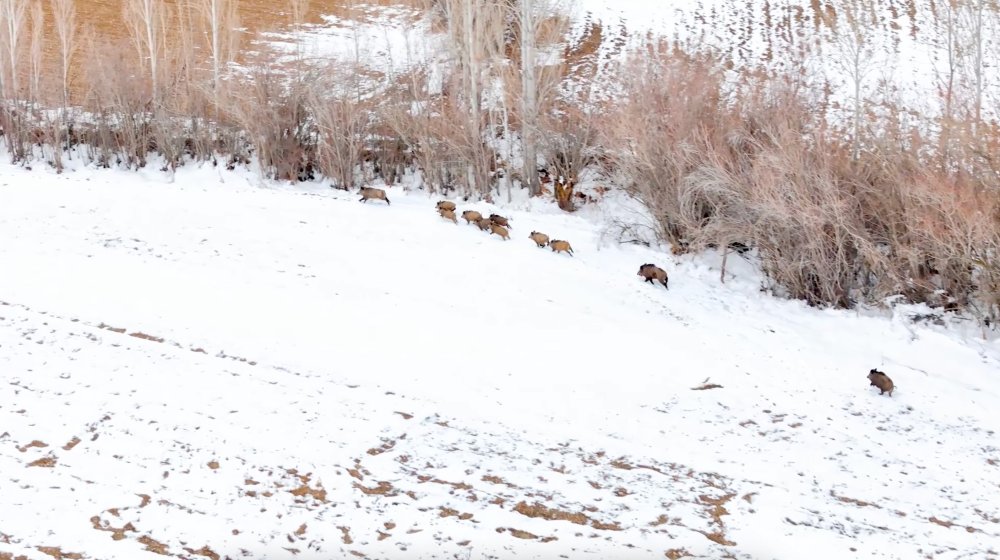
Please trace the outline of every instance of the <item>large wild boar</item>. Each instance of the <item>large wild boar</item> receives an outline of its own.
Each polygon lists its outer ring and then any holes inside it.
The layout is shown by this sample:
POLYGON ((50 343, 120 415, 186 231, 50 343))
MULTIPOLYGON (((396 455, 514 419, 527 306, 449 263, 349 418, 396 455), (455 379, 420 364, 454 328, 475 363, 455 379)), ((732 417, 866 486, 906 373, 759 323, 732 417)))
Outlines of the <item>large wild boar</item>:
POLYGON ((490 233, 499 235, 501 237, 505 240, 509 240, 509 233, 506 228, 490 221, 490 233))
POLYGON ((668 276, 665 270, 651 263, 648 263, 641 266, 637 274, 646 280, 643 280, 652 284, 655 280, 661 283, 664 287, 668 289, 668 276))
POLYGON ((894 389, 894 385, 892 381, 885 373, 873 368, 872 368, 867 376, 870 381, 870 386, 874 386, 881 390, 879 395, 888 393, 891 398, 894 389))
POLYGON ((569 242, 564 240, 553 240, 548 243, 553 252, 567 252, 571 256, 573 256, 573 250, 569 242))
POLYGON ((467 210, 462 212, 462 217, 466 220, 467 224, 478 222, 484 218, 478 211, 471 210, 467 210))
POLYGON ((367 187, 363 187, 360 191, 362 198, 358 200, 361 202, 367 202, 368 199, 384 200, 389 206, 391 204, 384 190, 376 188, 367 187))
POLYGON ((532 231, 528 237, 536 243, 537 247, 543 248, 547 245, 549 241, 549 237, 545 234, 540 232, 532 231))

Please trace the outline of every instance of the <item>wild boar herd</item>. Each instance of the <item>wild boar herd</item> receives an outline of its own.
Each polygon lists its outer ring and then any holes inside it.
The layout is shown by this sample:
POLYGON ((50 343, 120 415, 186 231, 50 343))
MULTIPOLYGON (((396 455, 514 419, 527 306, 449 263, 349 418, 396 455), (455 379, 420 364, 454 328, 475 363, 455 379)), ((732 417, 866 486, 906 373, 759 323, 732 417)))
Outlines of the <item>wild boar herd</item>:
MULTIPOLYGON (((473 210, 465 210, 460 214, 467 224, 474 224, 482 231, 488 231, 490 235, 495 234, 505 240, 510 240, 509 230, 513 229, 508 218, 494 213, 485 218, 480 212, 473 210)), ((565 252, 572 256, 573 250, 569 242, 562 240, 550 240, 548 236, 540 232, 532 231, 528 237, 540 248, 548 246, 555 252, 565 252)), ((452 221, 457 225, 458 221, 456 215, 457 207, 454 202, 441 200, 437 203, 436 207, 439 214, 442 218, 452 221)))
MULTIPOLYGON (((480 212, 473 210, 465 210, 460 214, 467 224, 474 224, 482 231, 488 231, 490 235, 496 234, 506 241, 510 239, 509 229, 513 229, 508 218, 494 213, 485 218, 480 212)), ((566 252, 572 257, 574 253, 569 241, 550 239, 548 235, 533 230, 528 237, 539 248, 550 247, 553 252, 566 252)), ((646 263, 641 265, 637 273, 646 282, 653 284, 658 283, 668 290, 668 276, 665 270, 651 263, 646 263)), ((883 372, 873 368, 868 375, 870 386, 874 386, 880 390, 880 395, 888 393, 891 398, 894 387, 892 380, 883 372)), ((436 204, 437 212, 441 217, 458 225, 457 208, 455 202, 443 200, 436 204)), ((360 203, 370 200, 384 200, 387 205, 391 204, 384 190, 364 186, 360 191, 361 196, 360 203)))

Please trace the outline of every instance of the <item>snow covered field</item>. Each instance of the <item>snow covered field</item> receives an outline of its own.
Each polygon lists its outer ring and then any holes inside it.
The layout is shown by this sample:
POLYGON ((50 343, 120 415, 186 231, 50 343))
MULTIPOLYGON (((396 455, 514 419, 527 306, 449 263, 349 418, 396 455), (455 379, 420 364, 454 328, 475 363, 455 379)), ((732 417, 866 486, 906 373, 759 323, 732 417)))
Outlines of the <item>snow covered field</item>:
MULTIPOLYGON (((28 171, 0 166, 0 558, 377 558, 935 558, 990 558, 1000 552, 999 344, 896 318, 812 309, 760 293, 760 279, 750 264, 732 256, 725 284, 719 282, 718 259, 603 243, 599 211, 569 216, 547 207, 502 209, 514 225, 509 241, 439 219, 428 196, 389 188, 390 205, 319 187, 262 186, 248 173, 182 167, 172 184, 158 171, 28 171), (575 257, 537 248, 526 238, 533 229, 573 243, 575 257), (644 262, 656 262, 670 273, 670 290, 643 283, 635 271, 644 262), (872 366, 886 371, 898 385, 891 399, 869 386, 865 375, 872 366)), ((459 202, 459 210, 497 208, 459 202)))

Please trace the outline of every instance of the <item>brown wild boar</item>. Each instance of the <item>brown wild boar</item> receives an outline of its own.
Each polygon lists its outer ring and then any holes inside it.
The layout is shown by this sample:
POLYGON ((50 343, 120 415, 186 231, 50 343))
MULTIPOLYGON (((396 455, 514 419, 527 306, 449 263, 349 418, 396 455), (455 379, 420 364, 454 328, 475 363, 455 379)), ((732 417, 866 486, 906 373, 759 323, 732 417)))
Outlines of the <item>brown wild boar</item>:
POLYGON ((442 200, 437 203, 436 208, 439 210, 448 210, 454 212, 457 208, 454 202, 442 200))
POLYGON ((529 239, 533 240, 539 248, 545 247, 549 241, 549 237, 543 233, 532 231, 530 235, 529 234, 529 239))
POLYGON ((489 226, 490 230, 490 234, 497 234, 505 240, 509 240, 509 233, 507 229, 497 224, 490 222, 489 226))
POLYGON ((637 275, 644 277, 645 281, 652 284, 655 280, 661 283, 664 287, 668 289, 668 276, 665 270, 651 263, 641 265, 637 275))
POLYGON ((892 381, 885 373, 874 368, 873 367, 867 377, 870 381, 870 386, 874 386, 880 389, 880 395, 887 392, 891 398, 894 389, 894 385, 892 381))
POLYGON ((360 191, 362 198, 358 200, 361 202, 367 202, 368 199, 378 199, 386 201, 387 205, 391 205, 385 191, 377 188, 363 187, 360 191))
POLYGON ((573 256, 573 250, 569 242, 564 240, 553 240, 548 244, 551 248, 553 252, 566 252, 572 256, 573 256))
POLYGON ((488 217, 493 223, 512 229, 512 228, 509 224, 509 220, 502 216, 496 214, 492 214, 488 217))
POLYGON ((466 220, 468 224, 482 220, 483 216, 477 211, 471 210, 467 210, 462 212, 462 217, 466 220))
POLYGON ((483 218, 476 222, 476 226, 477 225, 481 231, 485 231, 489 230, 492 223, 489 219, 483 218))
POLYGON ((451 210, 445 209, 441 208, 443 209, 439 209, 439 214, 442 218, 447 219, 453 221, 457 226, 457 219, 455 213, 451 210))

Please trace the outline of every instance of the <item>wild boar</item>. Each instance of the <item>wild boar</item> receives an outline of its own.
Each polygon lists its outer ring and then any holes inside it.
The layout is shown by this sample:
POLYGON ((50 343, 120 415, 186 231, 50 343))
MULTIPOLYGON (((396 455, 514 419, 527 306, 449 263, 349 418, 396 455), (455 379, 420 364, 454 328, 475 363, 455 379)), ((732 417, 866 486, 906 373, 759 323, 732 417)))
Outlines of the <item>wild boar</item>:
POLYGON ((437 203, 436 208, 439 210, 448 210, 454 212, 457 208, 454 202, 442 200, 437 203))
POLYGON ((490 222, 489 226, 490 230, 490 234, 497 234, 505 240, 509 240, 509 233, 507 229, 497 224, 490 222))
POLYGON ((476 224, 481 231, 485 231, 489 230, 492 223, 489 219, 483 218, 476 222, 476 224))
POLYGON ((367 202, 368 199, 380 199, 386 201, 387 205, 391 205, 391 204, 384 190, 376 188, 365 187, 360 190, 362 197, 359 201, 362 202, 367 202))
POLYGON ((457 219, 455 213, 451 210, 443 209, 439 209, 439 214, 442 218, 447 219, 453 221, 457 226, 457 219))
POLYGON ((890 398, 894 389, 894 385, 892 381, 885 373, 873 368, 872 368, 867 376, 870 381, 870 386, 874 386, 880 389, 880 395, 888 392, 890 398))
POLYGON ((668 276, 665 270, 651 263, 648 263, 641 266, 637 274, 646 280, 643 280, 652 284, 655 280, 659 282, 668 290, 668 276))
POLYGON ((492 214, 488 217, 493 223, 512 229, 512 228, 509 224, 509 220, 506 218, 497 214, 492 214))
POLYGON ((553 252, 566 252, 572 256, 573 256, 573 250, 569 242, 564 240, 553 240, 548 243, 553 252))
POLYGON ((467 210, 462 212, 462 217, 466 220, 468 224, 482 220, 483 216, 477 211, 471 210, 467 210))
POLYGON ((543 248, 549 243, 549 238, 546 234, 534 231, 533 230, 529 236, 529 239, 533 240, 539 248, 543 248))

